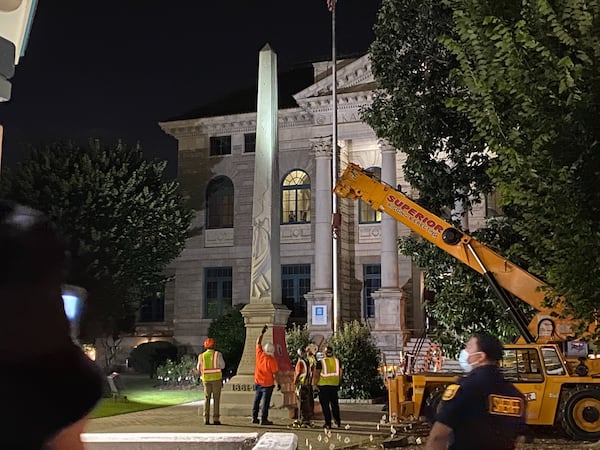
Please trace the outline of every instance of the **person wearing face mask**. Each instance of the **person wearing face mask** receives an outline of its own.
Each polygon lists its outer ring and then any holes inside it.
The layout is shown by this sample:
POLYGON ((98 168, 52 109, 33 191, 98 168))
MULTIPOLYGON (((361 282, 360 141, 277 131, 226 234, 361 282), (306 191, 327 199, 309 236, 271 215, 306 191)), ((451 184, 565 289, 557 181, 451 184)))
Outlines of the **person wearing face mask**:
POLYGON ((526 433, 525 414, 526 405, 524 396, 509 382, 505 380, 497 364, 503 357, 503 345, 497 338, 486 333, 475 334, 469 341, 459 355, 459 363, 467 374, 456 384, 449 385, 443 395, 441 406, 426 443, 426 450, 448 449, 453 450, 473 450, 477 449, 500 450, 514 449, 516 444, 523 441, 526 433))

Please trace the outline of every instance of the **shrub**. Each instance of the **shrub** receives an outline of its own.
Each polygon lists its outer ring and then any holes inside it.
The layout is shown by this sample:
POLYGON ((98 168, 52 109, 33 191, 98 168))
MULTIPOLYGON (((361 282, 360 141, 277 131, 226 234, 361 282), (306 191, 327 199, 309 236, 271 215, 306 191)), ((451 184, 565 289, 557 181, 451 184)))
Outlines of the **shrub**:
POLYGON ((334 354, 339 360, 342 367, 342 380, 339 394, 340 398, 351 398, 355 399, 376 398, 382 395, 384 391, 383 382, 378 370, 381 360, 381 352, 377 347, 368 325, 356 321, 343 324, 343 328, 333 335, 327 343, 334 348, 334 354))
POLYGON ((163 386, 178 387, 189 387, 198 385, 198 372, 196 368, 197 364, 197 357, 190 355, 184 355, 179 362, 167 359, 165 363, 156 369, 157 378, 163 386))
POLYGON ((132 350, 129 357, 129 363, 134 370, 140 373, 145 373, 150 375, 152 379, 156 373, 157 367, 165 363, 169 359, 174 361, 178 361, 178 351, 176 346, 170 342, 162 341, 156 341, 141 344, 132 350))
POLYGON ((216 342, 215 348, 222 353, 225 361, 225 369, 223 372, 223 378, 230 378, 236 374, 243 352, 245 341, 245 326, 243 317, 239 309, 245 305, 236 305, 236 308, 230 310, 220 317, 213 320, 209 327, 208 332, 209 337, 214 338, 216 342))
POLYGON ((292 362, 292 366, 295 367, 299 357, 297 351, 300 348, 304 348, 308 345, 309 341, 309 331, 307 325, 298 325, 294 324, 290 329, 286 330, 286 345, 288 353, 292 362))

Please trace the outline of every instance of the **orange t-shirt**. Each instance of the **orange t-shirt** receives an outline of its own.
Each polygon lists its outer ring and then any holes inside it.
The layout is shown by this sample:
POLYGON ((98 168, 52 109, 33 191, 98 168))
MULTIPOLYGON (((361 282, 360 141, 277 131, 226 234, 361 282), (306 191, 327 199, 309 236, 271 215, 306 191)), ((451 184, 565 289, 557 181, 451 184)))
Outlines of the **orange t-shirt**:
POLYGON ((274 376, 279 370, 277 362, 273 356, 265 354, 261 345, 257 345, 256 350, 255 379, 255 383, 261 386, 267 387, 274 386, 275 383, 274 376))

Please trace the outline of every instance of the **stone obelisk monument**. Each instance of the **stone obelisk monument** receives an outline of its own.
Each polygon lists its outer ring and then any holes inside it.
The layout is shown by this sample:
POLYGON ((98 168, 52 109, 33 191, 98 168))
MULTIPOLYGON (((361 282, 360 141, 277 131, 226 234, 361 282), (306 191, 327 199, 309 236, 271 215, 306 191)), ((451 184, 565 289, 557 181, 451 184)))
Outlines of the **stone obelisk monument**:
POLYGON ((280 202, 278 156, 278 109, 277 56, 267 43, 259 52, 259 64, 255 164, 253 196, 252 221, 253 230, 250 293, 250 302, 242 309, 246 330, 246 338, 243 354, 236 375, 224 387, 221 400, 223 413, 233 415, 251 415, 252 404, 254 396, 254 377, 256 342, 263 326, 268 324, 268 330, 263 339, 263 344, 271 340, 275 345, 275 354, 280 370, 286 377, 287 382, 283 383, 281 392, 274 391, 270 416, 275 417, 289 417, 289 406, 295 405, 295 401, 292 383, 293 370, 285 341, 285 328, 290 312, 281 302, 280 229, 280 202))

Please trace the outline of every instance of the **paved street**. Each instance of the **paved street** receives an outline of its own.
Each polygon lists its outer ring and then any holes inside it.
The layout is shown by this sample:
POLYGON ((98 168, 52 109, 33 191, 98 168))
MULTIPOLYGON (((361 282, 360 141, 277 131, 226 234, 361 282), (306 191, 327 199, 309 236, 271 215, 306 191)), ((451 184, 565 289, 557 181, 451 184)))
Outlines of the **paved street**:
POLYGON ((247 416, 221 417, 222 426, 204 425, 202 415, 203 401, 187 404, 138 412, 91 420, 85 432, 94 433, 139 433, 143 432, 160 433, 174 432, 213 433, 242 433, 257 432, 261 434, 268 431, 279 432, 295 432, 298 436, 299 448, 316 450, 355 446, 365 448, 390 436, 390 425, 378 425, 385 412, 382 411, 383 405, 359 404, 341 404, 342 429, 332 429, 330 433, 325 433, 322 428, 323 420, 317 420, 315 428, 296 428, 292 426, 293 420, 273 418, 274 426, 259 426, 251 423, 250 410, 247 416))

